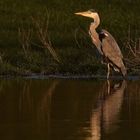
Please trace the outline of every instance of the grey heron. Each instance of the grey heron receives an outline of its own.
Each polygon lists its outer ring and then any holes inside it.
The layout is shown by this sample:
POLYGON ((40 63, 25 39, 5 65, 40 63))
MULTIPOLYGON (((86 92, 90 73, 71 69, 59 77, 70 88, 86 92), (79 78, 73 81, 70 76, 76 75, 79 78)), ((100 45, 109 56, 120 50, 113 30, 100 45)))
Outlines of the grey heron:
POLYGON ((96 30, 100 23, 100 19, 98 13, 94 10, 93 9, 83 12, 78 12, 74 14, 78 15, 91 18, 94 20, 90 25, 89 30, 89 34, 91 37, 93 43, 96 47, 101 55, 104 61, 107 65, 108 69, 107 75, 107 79, 109 79, 110 71, 112 67, 115 71, 120 72, 125 79, 127 72, 127 71, 123 61, 123 56, 119 47, 113 36, 107 31, 104 29, 103 29, 98 33, 96 30))

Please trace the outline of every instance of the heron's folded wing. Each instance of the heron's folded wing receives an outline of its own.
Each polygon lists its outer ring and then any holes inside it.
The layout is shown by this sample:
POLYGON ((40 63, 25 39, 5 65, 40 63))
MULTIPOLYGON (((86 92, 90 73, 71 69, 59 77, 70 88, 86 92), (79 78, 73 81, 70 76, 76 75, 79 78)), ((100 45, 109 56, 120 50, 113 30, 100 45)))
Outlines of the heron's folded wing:
POLYGON ((112 62, 117 66, 120 67, 123 65, 123 60, 122 62, 123 56, 119 47, 113 36, 108 32, 105 30, 102 31, 106 34, 106 36, 102 41, 102 50, 105 56, 112 62))
POLYGON ((109 51, 112 51, 109 53, 113 52, 111 53, 114 54, 116 56, 123 58, 123 56, 119 47, 116 41, 112 35, 107 31, 106 30, 102 30, 104 34, 105 33, 107 36, 103 39, 102 46, 103 48, 104 46, 106 50, 105 50, 106 52, 108 47, 109 51))

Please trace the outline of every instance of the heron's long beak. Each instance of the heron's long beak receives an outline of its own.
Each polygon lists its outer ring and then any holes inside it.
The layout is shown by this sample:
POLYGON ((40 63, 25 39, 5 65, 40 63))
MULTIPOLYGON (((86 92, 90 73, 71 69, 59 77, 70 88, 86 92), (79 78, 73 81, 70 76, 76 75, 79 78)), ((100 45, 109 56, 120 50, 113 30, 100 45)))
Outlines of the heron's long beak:
POLYGON ((88 17, 90 17, 90 15, 87 11, 85 12, 80 12, 74 13, 77 15, 88 17))

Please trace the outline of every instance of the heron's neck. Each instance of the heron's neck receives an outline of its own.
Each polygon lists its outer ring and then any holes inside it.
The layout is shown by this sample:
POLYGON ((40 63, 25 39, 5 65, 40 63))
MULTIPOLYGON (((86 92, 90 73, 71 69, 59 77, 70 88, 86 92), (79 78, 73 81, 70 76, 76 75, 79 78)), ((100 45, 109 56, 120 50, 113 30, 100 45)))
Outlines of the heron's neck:
POLYGON ((92 25, 95 30, 98 26, 99 26, 100 22, 99 14, 98 16, 97 14, 94 18, 94 22, 92 24, 94 25, 92 25))
POLYGON ((98 27, 100 23, 100 19, 98 15, 95 17, 94 18, 94 22, 91 23, 89 33, 91 37, 93 43, 94 43, 101 55, 103 54, 101 48, 101 41, 100 41, 98 33, 96 31, 97 26, 98 27))

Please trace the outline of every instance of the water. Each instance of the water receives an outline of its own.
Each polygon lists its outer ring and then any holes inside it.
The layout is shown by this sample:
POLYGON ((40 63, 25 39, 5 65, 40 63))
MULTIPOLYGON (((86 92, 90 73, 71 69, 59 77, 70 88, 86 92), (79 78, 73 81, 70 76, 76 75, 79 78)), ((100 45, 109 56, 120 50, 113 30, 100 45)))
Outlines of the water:
POLYGON ((125 140, 123 139, 132 140, 140 140, 140 81, 115 81, 95 80, 57 80, 17 79, 11 79, 9 80, 0 80, 0 139, 3 140, 125 140))

